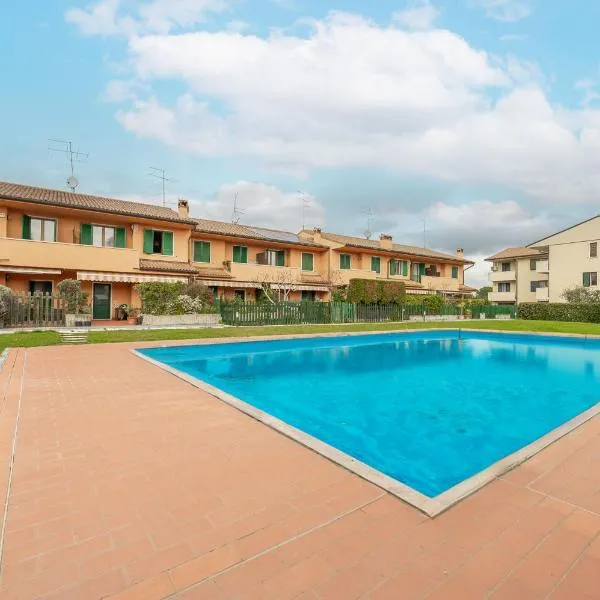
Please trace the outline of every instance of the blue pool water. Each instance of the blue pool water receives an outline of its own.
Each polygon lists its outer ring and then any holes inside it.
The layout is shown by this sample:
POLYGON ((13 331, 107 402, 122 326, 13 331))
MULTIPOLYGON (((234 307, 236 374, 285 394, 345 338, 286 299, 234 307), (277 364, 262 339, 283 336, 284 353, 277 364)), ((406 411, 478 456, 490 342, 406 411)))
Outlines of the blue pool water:
POLYGON ((145 349, 140 352, 217 387, 327 443, 432 498, 523 447, 600 401, 600 342, 563 338, 461 332, 432 331, 416 333, 320 338, 145 349))

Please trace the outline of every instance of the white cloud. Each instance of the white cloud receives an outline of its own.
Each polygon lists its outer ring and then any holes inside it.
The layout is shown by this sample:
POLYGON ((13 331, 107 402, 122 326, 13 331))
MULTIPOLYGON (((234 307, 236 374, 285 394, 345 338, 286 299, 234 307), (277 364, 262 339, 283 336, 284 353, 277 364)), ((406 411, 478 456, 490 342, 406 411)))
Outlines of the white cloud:
POLYGON ((228 0, 153 0, 149 1, 135 0, 127 4, 120 0, 98 0, 84 9, 78 7, 69 9, 65 16, 67 21, 75 25, 82 35, 100 35, 104 36, 144 34, 149 32, 165 34, 176 28, 190 28, 204 21, 209 13, 218 13, 227 10, 229 6, 228 0), (124 9, 133 6, 133 8, 128 15, 124 9))
POLYGON ((429 0, 413 0, 405 9, 394 14, 394 18, 401 24, 406 27, 412 29, 429 29, 439 15, 439 11, 433 6, 429 0))
POLYGON ((482 8, 488 17, 501 21, 508 22, 513 22, 521 20, 529 16, 533 11, 530 1, 524 0, 472 0, 474 5, 482 8))

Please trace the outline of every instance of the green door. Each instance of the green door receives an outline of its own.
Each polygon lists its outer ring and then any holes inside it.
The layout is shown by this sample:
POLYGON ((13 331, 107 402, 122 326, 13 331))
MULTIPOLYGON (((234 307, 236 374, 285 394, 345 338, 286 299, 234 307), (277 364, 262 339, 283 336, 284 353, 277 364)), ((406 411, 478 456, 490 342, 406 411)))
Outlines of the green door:
POLYGON ((93 319, 101 319, 106 320, 110 319, 111 305, 111 288, 110 284, 98 283, 94 283, 93 288, 93 319))

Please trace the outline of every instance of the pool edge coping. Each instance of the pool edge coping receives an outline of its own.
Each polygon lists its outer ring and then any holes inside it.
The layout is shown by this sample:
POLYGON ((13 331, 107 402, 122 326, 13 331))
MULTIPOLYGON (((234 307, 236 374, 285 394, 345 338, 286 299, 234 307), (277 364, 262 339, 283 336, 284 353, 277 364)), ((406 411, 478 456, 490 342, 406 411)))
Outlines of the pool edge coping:
MULTIPOLYGON (((143 354, 138 348, 130 351, 135 355, 203 391, 287 437, 393 495, 431 518, 438 516, 494 480, 512 470, 600 414, 600 402, 520 449, 487 467, 435 497, 429 497, 309 434, 200 379, 143 354)), ((306 334, 300 334, 272 337, 257 336, 240 339, 224 339, 212 341, 216 344, 263 341, 278 339, 313 338, 396 333, 407 333, 439 331, 435 329, 424 328, 398 331, 373 332, 306 334)), ((499 331, 470 329, 463 330, 481 333, 520 334, 542 336, 555 336, 586 339, 591 336, 584 334, 573 334, 499 331)), ((444 331, 461 331, 461 328, 443 328, 444 331)), ((150 347, 162 347, 158 344, 150 347)))

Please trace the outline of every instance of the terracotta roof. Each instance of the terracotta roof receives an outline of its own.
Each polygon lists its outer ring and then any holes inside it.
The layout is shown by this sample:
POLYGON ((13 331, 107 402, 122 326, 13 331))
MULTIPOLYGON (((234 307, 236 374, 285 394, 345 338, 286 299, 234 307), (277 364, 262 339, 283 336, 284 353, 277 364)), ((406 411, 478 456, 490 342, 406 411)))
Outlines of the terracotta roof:
POLYGON ((6 182, 0 182, 0 198, 25 202, 93 211, 174 222, 191 223, 190 219, 182 219, 175 210, 161 206, 77 193, 63 191, 54 189, 42 188, 6 182))
POLYGON ((460 284, 459 286, 459 290, 465 292, 469 292, 469 293, 478 291, 477 288, 474 288, 465 284, 460 284))
POLYGON ((512 248, 507 248, 501 251, 496 254, 485 259, 487 261, 491 261, 504 259, 519 258, 523 257, 524 258, 534 256, 543 255, 545 254, 537 250, 532 248, 522 247, 514 247, 512 248))
POLYGON ((141 270, 150 271, 173 272, 195 274, 197 273, 197 269, 193 266, 186 262, 176 261, 157 260, 145 259, 140 259, 139 264, 141 270))
POLYGON ((216 278, 221 279, 231 279, 233 276, 228 270, 224 269, 205 267, 196 267, 196 277, 203 277, 212 279, 216 278))
POLYGON ((428 258, 451 260, 458 263, 462 263, 473 264, 473 262, 455 255, 438 252, 427 248, 398 244, 393 242, 391 250, 382 246, 380 240, 368 240, 363 238, 326 232, 322 232, 321 236, 326 239, 343 244, 348 247, 352 247, 370 249, 386 252, 390 252, 420 256, 428 258))
POLYGON ((195 231, 202 233, 209 233, 221 235, 274 242, 278 243, 298 245, 325 249, 325 247, 314 242, 301 238, 298 234, 286 231, 231 223, 219 221, 203 219, 192 219, 196 224, 195 231))

